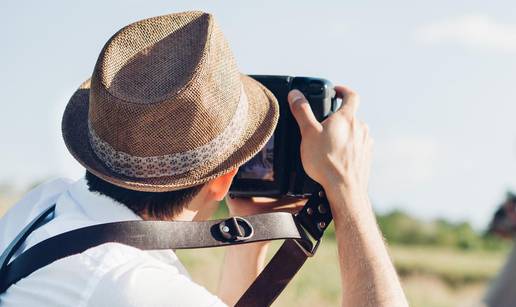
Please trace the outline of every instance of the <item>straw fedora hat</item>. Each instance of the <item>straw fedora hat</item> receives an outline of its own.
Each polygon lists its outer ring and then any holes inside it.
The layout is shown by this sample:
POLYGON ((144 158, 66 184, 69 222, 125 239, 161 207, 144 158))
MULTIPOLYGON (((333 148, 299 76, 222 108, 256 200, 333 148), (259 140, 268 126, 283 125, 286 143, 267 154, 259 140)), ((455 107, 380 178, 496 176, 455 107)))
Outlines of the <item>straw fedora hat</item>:
POLYGON ((139 21, 123 28, 111 37, 102 50, 90 79, 84 82, 72 96, 64 112, 62 123, 63 138, 68 149, 77 161, 95 175, 115 185, 134 190, 157 192, 177 190, 201 184, 226 173, 250 159, 260 150, 272 135, 279 116, 279 108, 276 98, 263 86, 252 78, 239 73, 235 60, 221 31, 210 14, 199 12, 185 12, 156 17, 139 21))

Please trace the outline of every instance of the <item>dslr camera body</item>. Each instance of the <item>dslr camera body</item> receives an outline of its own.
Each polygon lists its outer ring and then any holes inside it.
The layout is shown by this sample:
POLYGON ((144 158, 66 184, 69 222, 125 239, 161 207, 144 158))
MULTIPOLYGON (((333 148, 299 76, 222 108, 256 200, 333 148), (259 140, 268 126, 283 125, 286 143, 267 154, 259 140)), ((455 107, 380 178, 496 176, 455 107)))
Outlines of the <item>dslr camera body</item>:
POLYGON ((341 100, 336 98, 335 91, 331 82, 322 78, 263 75, 250 75, 271 91, 278 100, 280 112, 279 120, 274 134, 262 150, 249 161, 239 168, 229 192, 231 197, 250 197, 257 196, 278 198, 289 197, 306 198, 320 190, 320 186, 307 175, 302 166, 300 152, 301 135, 297 123, 290 110, 287 98, 288 93, 294 89, 301 91, 307 99, 317 120, 322 121, 340 108, 341 100))

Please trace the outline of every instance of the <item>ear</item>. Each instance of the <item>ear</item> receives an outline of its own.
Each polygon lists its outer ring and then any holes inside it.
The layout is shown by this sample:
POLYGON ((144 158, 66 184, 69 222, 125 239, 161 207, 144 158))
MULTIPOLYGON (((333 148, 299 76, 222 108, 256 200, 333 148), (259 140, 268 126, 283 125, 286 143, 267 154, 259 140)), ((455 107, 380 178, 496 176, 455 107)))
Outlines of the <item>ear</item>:
POLYGON ((212 180, 208 183, 206 187, 209 194, 208 194, 211 199, 216 201, 220 201, 224 199, 228 192, 234 177, 239 169, 237 167, 229 172, 212 180))

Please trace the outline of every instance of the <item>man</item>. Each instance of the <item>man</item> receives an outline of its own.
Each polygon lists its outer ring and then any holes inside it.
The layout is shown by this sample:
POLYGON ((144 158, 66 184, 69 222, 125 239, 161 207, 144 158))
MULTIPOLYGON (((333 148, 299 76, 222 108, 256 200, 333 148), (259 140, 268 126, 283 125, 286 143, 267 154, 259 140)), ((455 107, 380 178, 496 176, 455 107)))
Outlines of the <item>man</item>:
MULTIPOLYGON (((50 205, 56 204, 55 217, 30 235, 20 252, 45 239, 68 230, 99 223, 129 220, 207 220, 226 195, 239 166, 256 154, 272 135, 279 115, 277 101, 271 93, 256 81, 239 73, 226 41, 211 15, 200 12, 187 12, 152 18, 134 23, 117 32, 103 48, 92 75, 71 98, 63 117, 63 137, 70 152, 87 169, 86 178, 74 183, 60 180, 45 184, 32 191, 3 218, 0 225, 0 246, 3 250, 28 222, 50 205)), ((172 251, 145 251, 115 243, 108 243, 57 261, 35 272, 9 288, 0 298, 3 306, 212 306, 233 305, 262 269, 268 243, 257 243, 227 248, 218 295, 214 296, 192 281, 172 251)), ((407 306, 404 295, 376 224, 367 193, 372 141, 366 126, 355 118, 358 96, 347 88, 340 86, 335 89, 344 103, 342 109, 322 123, 317 122, 306 100, 298 90, 289 94, 290 106, 302 132, 301 159, 308 175, 322 185, 330 202, 336 228, 343 293, 342 299, 345 306, 407 306)), ((231 215, 241 216, 275 210, 280 202, 261 200, 227 199, 231 215)))
MULTIPOLYGON (((483 302, 490 307, 508 307, 513 306, 516 299, 516 294, 514 290, 514 285, 516 281, 516 248, 513 246, 507 257, 506 262, 492 281, 487 289, 483 302)), ((514 236, 516 228, 516 195, 509 192, 503 204, 497 210, 488 228, 488 232, 499 236, 506 239, 510 239, 514 240, 514 236)))

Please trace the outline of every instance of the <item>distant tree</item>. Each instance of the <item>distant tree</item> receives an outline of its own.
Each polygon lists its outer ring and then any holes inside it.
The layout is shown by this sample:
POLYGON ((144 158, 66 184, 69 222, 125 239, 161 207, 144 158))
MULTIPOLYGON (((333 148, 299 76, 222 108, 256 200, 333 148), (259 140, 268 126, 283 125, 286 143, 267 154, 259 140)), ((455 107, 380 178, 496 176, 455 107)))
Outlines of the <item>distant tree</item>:
POLYGON ((430 221, 425 221, 411 216, 403 211, 397 209, 385 214, 377 215, 378 224, 383 233, 386 240, 391 244, 416 245, 429 245, 450 247, 464 250, 479 249, 496 249, 507 248, 507 244, 502 242, 491 236, 487 236, 478 232, 467 222, 451 222, 441 218, 430 221))

